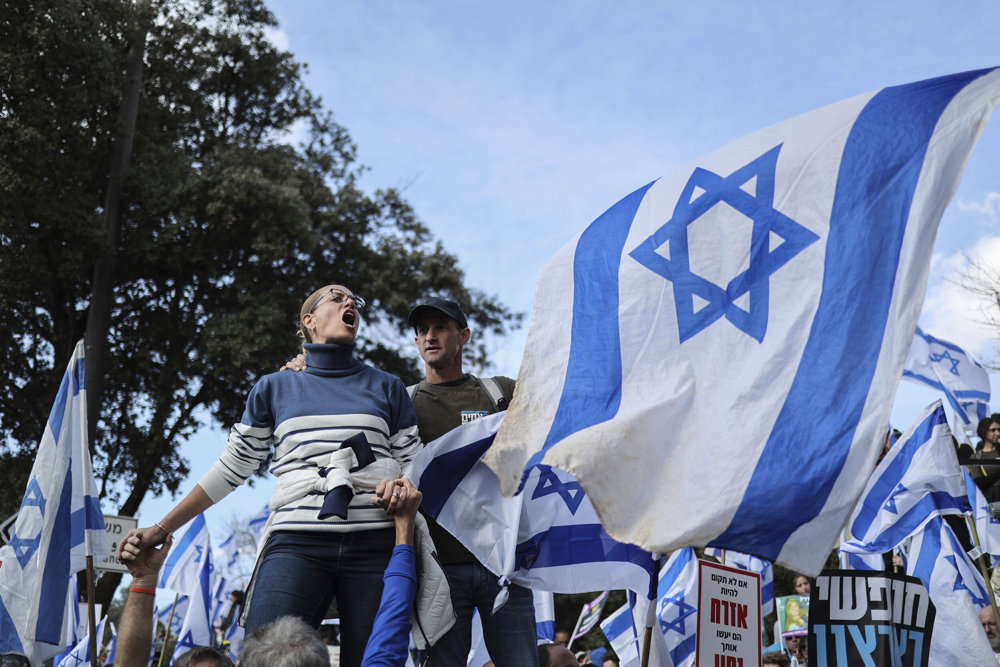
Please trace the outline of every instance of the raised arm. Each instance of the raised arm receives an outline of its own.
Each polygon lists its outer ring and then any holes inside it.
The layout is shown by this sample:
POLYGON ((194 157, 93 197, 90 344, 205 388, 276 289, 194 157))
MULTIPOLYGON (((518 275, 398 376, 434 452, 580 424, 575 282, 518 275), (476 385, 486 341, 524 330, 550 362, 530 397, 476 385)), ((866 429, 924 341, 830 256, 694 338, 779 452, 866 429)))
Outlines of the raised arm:
POLYGON ((153 628, 153 610, 155 598, 155 591, 160 570, 167 556, 172 541, 169 535, 162 546, 139 551, 133 558, 126 560, 121 558, 122 550, 128 544, 138 547, 139 537, 130 533, 119 546, 119 557, 129 570, 133 578, 127 599, 119 621, 115 661, 116 666, 131 667, 148 664, 151 649, 153 628))

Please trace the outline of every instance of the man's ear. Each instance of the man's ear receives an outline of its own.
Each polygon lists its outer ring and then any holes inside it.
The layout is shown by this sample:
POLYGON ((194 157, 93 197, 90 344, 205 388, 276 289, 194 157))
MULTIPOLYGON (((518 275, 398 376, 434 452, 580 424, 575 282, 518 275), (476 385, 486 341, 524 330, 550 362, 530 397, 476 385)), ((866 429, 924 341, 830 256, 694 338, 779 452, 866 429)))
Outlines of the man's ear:
POLYGON ((461 330, 459 340, 460 344, 464 345, 468 343, 471 336, 471 332, 470 328, 466 327, 461 330))

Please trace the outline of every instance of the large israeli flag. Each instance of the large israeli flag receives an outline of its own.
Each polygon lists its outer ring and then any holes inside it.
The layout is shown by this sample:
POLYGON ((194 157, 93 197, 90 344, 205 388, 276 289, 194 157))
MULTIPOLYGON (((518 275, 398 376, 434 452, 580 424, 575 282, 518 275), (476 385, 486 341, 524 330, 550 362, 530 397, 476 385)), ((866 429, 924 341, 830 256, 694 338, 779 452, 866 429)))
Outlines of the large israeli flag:
POLYGON ((939 516, 929 521, 910 543, 907 573, 920 579, 927 590, 936 611, 929 656, 929 665, 992 665, 997 661, 979 622, 978 614, 981 609, 990 605, 986 585, 946 522, 939 516))
POLYGON ((528 476, 524 493, 510 499, 501 496, 495 474, 479 460, 490 446, 505 415, 501 412, 467 423, 428 444, 412 461, 406 475, 423 494, 422 508, 504 582, 508 580, 529 588, 560 593, 578 593, 620 588, 646 592, 656 567, 652 555, 637 547, 612 540, 603 529, 580 484, 567 473, 544 465, 536 465, 528 476))
POLYGON ((918 326, 905 364, 903 378, 924 384, 942 392, 965 427, 975 428, 979 420, 985 418, 989 414, 990 386, 988 373, 958 346, 926 334, 918 326))
POLYGON ((662 554, 685 545, 708 545, 741 551, 812 575, 819 572, 875 461, 921 307, 936 227, 975 142, 1000 97, 1000 71, 981 70, 889 88, 821 108, 750 135, 636 191, 619 201, 553 257, 539 276, 532 322, 511 407, 486 462, 498 475, 504 495, 515 494, 539 463, 566 470, 580 480, 610 536, 662 554))
POLYGON ((872 474, 848 523, 848 538, 840 546, 841 551, 859 553, 883 553, 891 550, 922 527, 931 517, 946 514, 960 514, 972 511, 963 476, 941 402, 937 401, 927 408, 889 451, 872 474))
POLYGON ((63 651, 67 623, 75 622, 67 616, 67 583, 71 574, 85 569, 87 555, 103 558, 111 552, 92 471, 87 439, 84 345, 82 340, 76 344, 45 427, 9 544, 0 548, 0 653, 19 653, 38 663, 63 651))

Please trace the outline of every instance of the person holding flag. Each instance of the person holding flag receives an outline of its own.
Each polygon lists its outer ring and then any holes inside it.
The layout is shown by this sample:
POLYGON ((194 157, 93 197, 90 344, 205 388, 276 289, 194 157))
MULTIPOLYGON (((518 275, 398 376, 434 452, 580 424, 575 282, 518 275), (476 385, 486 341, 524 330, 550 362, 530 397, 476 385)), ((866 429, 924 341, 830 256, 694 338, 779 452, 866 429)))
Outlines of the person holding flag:
POLYGON ((394 541, 392 516, 398 496, 376 499, 373 492, 380 481, 397 478, 420 446, 414 411, 400 380, 355 359, 353 351, 365 300, 343 285, 329 284, 313 292, 300 307, 299 330, 309 367, 301 373, 273 373, 260 378, 250 393, 242 419, 232 429, 225 452, 188 495, 159 522, 130 532, 119 557, 127 562, 156 547, 195 516, 241 485, 272 454, 270 471, 278 477, 252 581, 248 585, 243 619, 247 632, 291 613, 317 628, 334 597, 337 601, 343 637, 341 665, 358 667, 372 627, 382 589, 382 575, 390 559, 394 541))

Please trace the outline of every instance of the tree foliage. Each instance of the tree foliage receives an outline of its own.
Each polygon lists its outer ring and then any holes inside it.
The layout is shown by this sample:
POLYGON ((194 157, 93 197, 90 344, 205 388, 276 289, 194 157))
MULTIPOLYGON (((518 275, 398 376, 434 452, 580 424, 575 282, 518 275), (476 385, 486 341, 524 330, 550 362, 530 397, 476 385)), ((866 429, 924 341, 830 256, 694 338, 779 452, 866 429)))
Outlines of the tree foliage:
MULTIPOLYGON (((465 287, 456 259, 437 242, 397 191, 362 192, 354 143, 303 82, 304 66, 266 38, 275 21, 261 0, 190 0, 157 4, 145 50, 145 70, 131 165, 126 177, 104 394, 92 458, 105 506, 132 517, 147 493, 176 492, 190 470, 177 449, 207 415, 222 425, 238 419, 251 384, 296 353, 295 323, 302 300, 317 287, 336 281, 350 286, 368 299, 358 356, 411 381, 418 375, 405 327, 405 314, 416 299, 429 293, 448 294, 465 305, 477 331, 502 334, 521 320, 492 296, 465 287)), ((95 260, 103 250, 102 210, 135 10, 127 0, 21 0, 0 6, 0 383, 0 514, 15 511, 60 378, 76 340, 83 336, 95 260)), ((473 349, 473 362, 486 362, 484 346, 473 349)))

